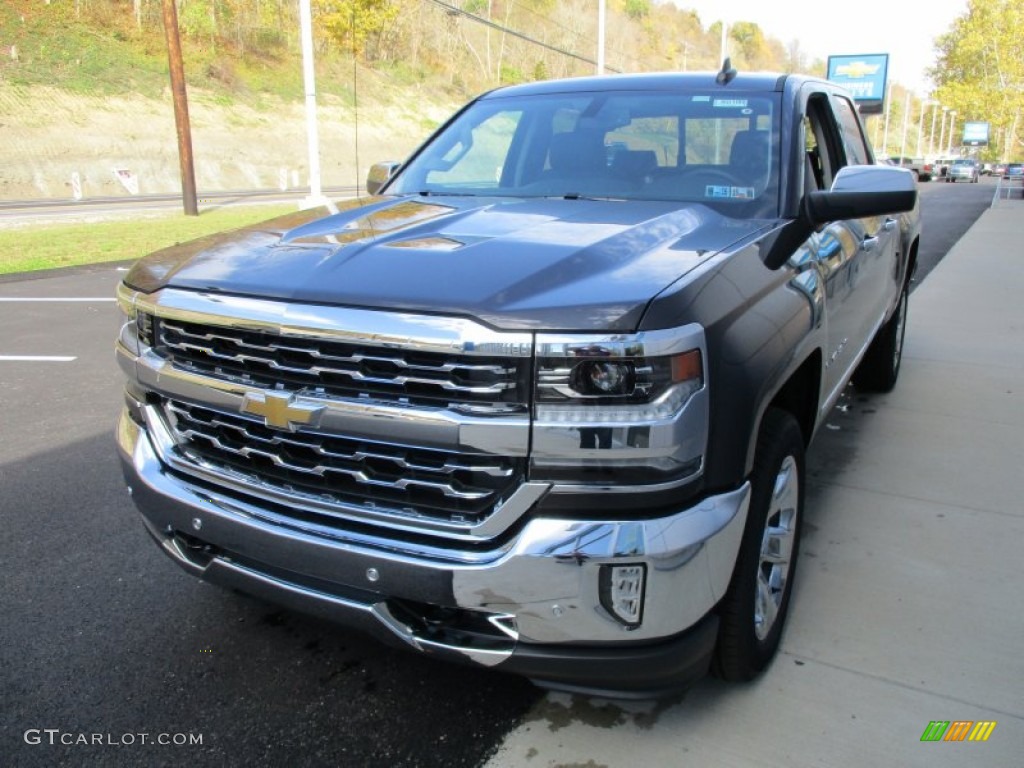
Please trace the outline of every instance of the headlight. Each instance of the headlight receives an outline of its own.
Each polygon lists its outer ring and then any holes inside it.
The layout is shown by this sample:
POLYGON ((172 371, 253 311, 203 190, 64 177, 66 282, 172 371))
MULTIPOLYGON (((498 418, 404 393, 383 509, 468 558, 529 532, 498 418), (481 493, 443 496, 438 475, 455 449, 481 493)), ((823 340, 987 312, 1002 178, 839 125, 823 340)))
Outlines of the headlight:
POLYGON ((117 289, 117 301, 119 313, 119 324, 118 341, 121 346, 135 356, 140 356, 144 349, 152 345, 153 327, 153 317, 147 313, 138 311, 135 301, 136 292, 122 284, 117 289))
POLYGON ((617 422, 670 419, 704 383, 702 336, 696 329, 685 328, 671 331, 659 331, 627 336, 595 337, 538 337, 536 415, 541 420, 592 422, 598 420, 617 422))
POLYGON ((531 457, 531 478, 559 483, 563 493, 567 487, 600 485, 624 490, 639 485, 679 484, 693 480, 702 470, 708 430, 708 402, 704 362, 706 358, 704 332, 698 324, 678 328, 618 335, 539 334, 536 345, 536 370, 531 457))

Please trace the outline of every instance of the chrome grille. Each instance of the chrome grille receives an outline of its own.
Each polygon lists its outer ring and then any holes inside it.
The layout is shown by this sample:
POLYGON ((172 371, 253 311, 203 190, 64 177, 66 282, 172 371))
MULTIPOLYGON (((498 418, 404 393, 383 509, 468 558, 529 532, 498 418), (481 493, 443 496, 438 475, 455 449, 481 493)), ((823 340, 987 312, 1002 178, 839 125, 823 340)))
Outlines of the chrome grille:
POLYGON ((285 336, 270 332, 215 326, 167 318, 156 318, 152 342, 157 353, 181 369, 264 388, 282 386, 292 390, 313 390, 331 397, 370 397, 381 400, 436 407, 459 405, 508 407, 527 403, 529 365, 522 358, 478 356, 370 346, 362 342, 335 341, 311 336, 285 336))
POLYGON ((255 420, 178 401, 165 401, 162 411, 184 458, 203 467, 236 475, 258 477, 260 484, 300 497, 315 498, 318 504, 372 509, 376 515, 390 510, 403 517, 425 517, 442 522, 475 524, 487 518, 524 479, 525 460, 501 456, 449 452, 347 438, 318 432, 278 432, 255 420))

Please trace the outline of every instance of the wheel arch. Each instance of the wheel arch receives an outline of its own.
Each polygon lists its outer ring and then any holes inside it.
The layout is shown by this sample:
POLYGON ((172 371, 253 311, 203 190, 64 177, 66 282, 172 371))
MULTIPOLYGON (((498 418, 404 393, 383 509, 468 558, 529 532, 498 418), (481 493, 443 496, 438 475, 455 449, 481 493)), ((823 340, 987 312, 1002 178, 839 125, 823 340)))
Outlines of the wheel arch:
POLYGON ((821 395, 822 365, 823 356, 820 349, 816 348, 792 373, 767 404, 761 415, 761 421, 768 410, 773 408, 786 411, 793 415, 799 426, 804 439, 805 446, 809 444, 815 431, 821 395))

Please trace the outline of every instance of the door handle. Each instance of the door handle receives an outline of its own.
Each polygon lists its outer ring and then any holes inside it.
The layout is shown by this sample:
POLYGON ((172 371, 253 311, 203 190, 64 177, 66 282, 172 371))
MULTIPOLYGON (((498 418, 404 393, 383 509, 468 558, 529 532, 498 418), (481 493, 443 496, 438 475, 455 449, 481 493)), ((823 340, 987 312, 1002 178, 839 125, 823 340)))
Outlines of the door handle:
POLYGON ((885 231, 891 231, 895 228, 897 224, 896 220, 891 218, 887 218, 882 226, 885 231))
POLYGON ((878 236, 872 237, 865 237, 862 241, 861 245, 861 249, 866 252, 870 252, 875 248, 878 243, 878 236))

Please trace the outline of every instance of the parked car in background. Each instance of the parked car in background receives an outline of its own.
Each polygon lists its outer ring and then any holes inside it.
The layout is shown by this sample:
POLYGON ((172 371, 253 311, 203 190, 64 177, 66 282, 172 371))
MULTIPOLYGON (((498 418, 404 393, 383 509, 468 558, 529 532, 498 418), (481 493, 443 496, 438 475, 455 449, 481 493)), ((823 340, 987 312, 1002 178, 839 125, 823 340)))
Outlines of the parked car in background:
POLYGON ((992 175, 996 177, 1001 177, 1006 174, 1007 164, 1003 163, 997 163, 993 165, 992 175))
POLYGON ((977 183, 979 179, 979 166, 975 160, 968 158, 960 158, 953 161, 946 178, 946 182, 957 182, 963 180, 973 183, 977 183))
POLYGON ((934 167, 932 163, 920 158, 900 157, 893 157, 888 159, 894 165, 910 169, 918 181, 929 181, 933 178, 934 172, 934 167))
POLYGON ((1007 180, 1014 180, 1019 181, 1024 180, 1024 164, 1020 163, 1011 163, 1007 165, 1005 175, 1007 180))

